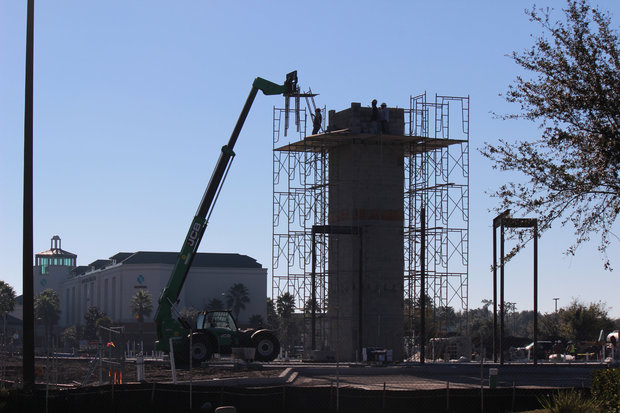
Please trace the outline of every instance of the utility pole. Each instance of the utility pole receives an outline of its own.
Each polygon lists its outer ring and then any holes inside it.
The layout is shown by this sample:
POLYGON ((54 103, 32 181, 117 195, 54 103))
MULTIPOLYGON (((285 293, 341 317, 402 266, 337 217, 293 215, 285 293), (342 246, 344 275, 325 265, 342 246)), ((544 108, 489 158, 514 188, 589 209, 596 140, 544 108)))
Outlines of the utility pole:
POLYGON ((29 390, 34 390, 35 379, 34 352, 34 300, 33 295, 34 287, 32 258, 33 254, 33 67, 34 35, 34 0, 27 0, 27 25, 26 48, 24 136, 24 151, 23 216, 23 341, 23 377, 24 387, 29 390))
POLYGON ((559 299, 560 298, 553 298, 553 299, 555 302, 555 313, 557 313, 558 309, 558 305, 557 303, 559 299))

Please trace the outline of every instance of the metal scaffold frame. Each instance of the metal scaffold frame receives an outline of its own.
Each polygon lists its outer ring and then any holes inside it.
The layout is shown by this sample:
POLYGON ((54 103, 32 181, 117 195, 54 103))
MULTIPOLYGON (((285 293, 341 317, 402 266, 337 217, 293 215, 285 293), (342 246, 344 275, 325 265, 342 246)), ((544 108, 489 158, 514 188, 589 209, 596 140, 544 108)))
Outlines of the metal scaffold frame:
MULTIPOLYGON (((466 313, 468 309, 469 207, 469 97, 444 96, 436 95, 434 102, 428 102, 425 94, 410 97, 410 108, 405 110, 405 135, 420 139, 411 139, 404 158, 405 184, 403 191, 404 213, 404 299, 410 303, 419 303, 421 280, 420 245, 420 209, 426 207, 426 248, 425 261, 427 305, 441 332, 446 333, 451 328, 442 312, 447 306, 466 313)), ((289 292, 295 300, 296 310, 309 314, 312 294, 311 267, 313 226, 328 225, 328 146, 323 147, 315 140, 306 147, 306 109, 294 108, 273 108, 273 202, 272 293, 273 299, 289 292), (285 120, 296 111, 295 117, 298 129, 290 141, 282 137, 286 135, 285 120), (298 142, 292 150, 275 150, 293 142, 298 142)), ((316 287, 317 341, 321 347, 325 343, 326 326, 322 317, 327 313, 328 282, 327 281, 329 234, 316 233, 316 287)), ((413 305, 404 306, 409 309, 409 325, 413 327, 413 305)), ((307 109, 314 113, 314 101, 307 109)), ((409 331, 410 338, 417 332, 409 331)))
MULTIPOLYGON (((450 306, 456 311, 463 311, 466 315, 468 308, 469 207, 469 97, 441 96, 436 94, 434 102, 428 102, 425 94, 410 97, 410 108, 408 112, 408 131, 411 136, 430 138, 411 148, 405 159, 405 298, 409 304, 409 325, 413 330, 414 320, 413 306, 419 306, 421 290, 420 233, 420 210, 425 207, 426 215, 425 292, 427 307, 436 321, 439 332, 446 333, 454 326, 449 325, 445 309, 450 306), (444 146, 430 148, 426 145, 435 139, 449 139, 457 142, 444 146), (460 123, 451 124, 450 113, 456 107, 460 112, 460 123)), ((410 336, 415 336, 416 332, 410 331, 410 336)))
MULTIPOLYGON (((312 225, 327 225, 328 192, 327 187, 327 148, 323 151, 278 151, 274 149, 295 140, 303 140, 306 135, 307 109, 273 108, 273 204, 272 261, 272 296, 274 300, 286 293, 291 294, 295 300, 296 310, 308 313, 312 290, 310 275, 312 248, 312 225), (283 136, 284 124, 287 114, 292 115, 296 111, 300 112, 295 116, 299 123, 295 138, 287 142, 283 136)), ((323 317, 327 309, 327 243, 326 234, 316 234, 316 252, 317 256, 316 279, 316 309, 319 319, 318 339, 323 342, 325 338, 323 317)), ((309 109, 313 111, 313 101, 306 99, 309 109)))

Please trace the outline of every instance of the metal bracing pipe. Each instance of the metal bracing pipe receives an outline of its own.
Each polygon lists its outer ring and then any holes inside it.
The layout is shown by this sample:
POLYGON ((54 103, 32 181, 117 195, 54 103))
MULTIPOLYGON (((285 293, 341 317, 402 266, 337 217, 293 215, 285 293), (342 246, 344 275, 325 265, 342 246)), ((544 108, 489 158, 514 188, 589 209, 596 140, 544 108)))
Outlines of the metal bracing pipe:
POLYGON ((504 328, 504 317, 505 313, 504 296, 504 279, 505 250, 504 252, 505 244, 505 234, 504 221, 505 220, 501 219, 500 224, 500 324, 499 347, 500 365, 504 364, 503 346, 504 328))
POLYGON ((425 207, 422 205, 420 213, 420 273, 421 282, 420 291, 420 313, 421 321, 420 344, 420 363, 424 365, 425 359, 426 328, 425 322, 426 306, 425 267, 425 261, 426 257, 425 253, 426 245, 426 226, 425 207))
POLYGON ((537 347, 538 339, 538 224, 536 219, 534 226, 534 266, 533 270, 534 276, 534 318, 533 322, 534 328, 534 364, 536 365, 538 361, 537 347))

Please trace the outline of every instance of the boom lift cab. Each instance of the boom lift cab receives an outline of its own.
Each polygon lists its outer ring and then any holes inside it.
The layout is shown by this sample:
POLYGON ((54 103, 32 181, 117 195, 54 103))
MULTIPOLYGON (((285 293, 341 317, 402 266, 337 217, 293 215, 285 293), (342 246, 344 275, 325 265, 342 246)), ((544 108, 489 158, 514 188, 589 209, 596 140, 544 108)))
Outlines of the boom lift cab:
POLYGON ((210 311, 200 315, 197 326, 191 326, 176 310, 174 306, 179 299, 179 295, 207 226, 210 215, 234 155, 234 146, 259 89, 266 95, 284 95, 287 99, 292 96, 300 96, 297 84, 297 71, 287 74, 284 85, 279 85, 258 77, 254 81, 248 97, 227 145, 223 146, 219 158, 176 261, 167 285, 163 290, 158 302, 158 306, 154 319, 156 324, 157 340, 154 347, 159 351, 170 352, 170 342, 174 348, 174 354, 181 359, 188 359, 190 353, 194 361, 199 362, 209 359, 213 353, 230 354, 233 347, 252 347, 256 348, 255 359, 262 361, 272 361, 279 352, 279 342, 274 333, 268 330, 239 330, 230 311, 210 311), (192 350, 188 349, 191 340, 192 350))

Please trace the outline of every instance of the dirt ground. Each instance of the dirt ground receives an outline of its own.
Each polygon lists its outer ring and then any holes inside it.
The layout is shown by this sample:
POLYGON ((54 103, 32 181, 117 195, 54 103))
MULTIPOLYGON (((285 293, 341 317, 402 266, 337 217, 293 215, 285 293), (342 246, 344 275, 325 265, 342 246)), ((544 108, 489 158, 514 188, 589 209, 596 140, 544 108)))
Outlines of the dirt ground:
MULTIPOLYGON (((117 384, 133 382, 137 382, 137 368, 135 359, 126 360, 121 364, 118 360, 106 359, 102 360, 101 364, 97 361, 92 369, 92 358, 36 358, 35 363, 35 379, 37 383, 45 383, 56 384, 60 386, 80 386, 85 379, 89 375, 86 385, 99 385, 100 376, 104 384, 116 382, 117 384)), ((192 380, 200 380, 248 377, 277 377, 284 369, 276 368, 264 368, 259 364, 234 363, 230 362, 215 363, 202 367, 193 366, 191 373, 192 380)), ((169 361, 146 359, 144 368, 145 381, 159 383, 172 382, 172 373, 169 361)), ((0 380, 10 386, 20 382, 22 375, 22 360, 17 358, 0 359, 0 380)), ((182 381, 190 380, 190 370, 186 367, 177 367, 177 380, 182 381)))

